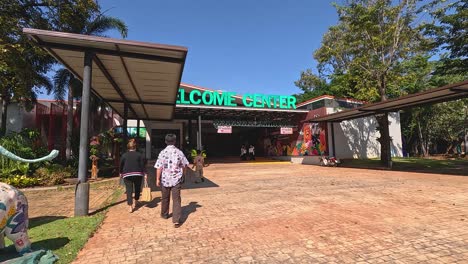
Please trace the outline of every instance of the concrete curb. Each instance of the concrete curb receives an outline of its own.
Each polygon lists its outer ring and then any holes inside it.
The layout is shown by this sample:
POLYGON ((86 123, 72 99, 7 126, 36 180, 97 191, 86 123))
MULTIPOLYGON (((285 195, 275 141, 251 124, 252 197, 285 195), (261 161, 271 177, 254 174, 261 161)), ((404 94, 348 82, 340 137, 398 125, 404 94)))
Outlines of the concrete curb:
MULTIPOLYGON (((40 191, 47 191, 52 190, 65 189, 74 188, 77 186, 73 184, 73 185, 54 186, 46 187, 35 187, 19 189, 19 190, 23 192, 40 191)), ((117 181, 121 178, 118 177, 114 177, 116 178, 106 179, 98 181, 88 182, 92 185, 99 183, 103 183, 113 181, 117 181)))

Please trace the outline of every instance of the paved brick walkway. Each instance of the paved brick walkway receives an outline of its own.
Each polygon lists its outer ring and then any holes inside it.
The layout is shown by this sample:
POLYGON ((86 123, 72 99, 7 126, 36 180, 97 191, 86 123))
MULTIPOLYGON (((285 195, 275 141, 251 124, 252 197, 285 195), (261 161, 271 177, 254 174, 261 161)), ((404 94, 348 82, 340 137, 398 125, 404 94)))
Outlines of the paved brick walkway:
POLYGON ((102 226, 79 254, 75 263, 289 263, 468 263, 468 177, 441 175, 324 167, 278 163, 234 164, 213 164, 204 170, 210 182, 198 185, 191 184, 182 192, 183 208, 186 221, 179 229, 173 228, 171 221, 160 218, 159 192, 154 192, 155 201, 129 215, 125 204, 118 204, 110 209, 102 226))
MULTIPOLYGON (((75 188, 65 188, 67 189, 51 190, 28 190, 24 191, 29 203, 29 218, 57 216, 64 217, 70 217, 74 216, 75 188)), ((90 189, 90 199, 89 204, 90 212, 94 212, 102 207, 104 203, 118 187, 118 179, 113 179, 110 181, 92 183, 90 189)))

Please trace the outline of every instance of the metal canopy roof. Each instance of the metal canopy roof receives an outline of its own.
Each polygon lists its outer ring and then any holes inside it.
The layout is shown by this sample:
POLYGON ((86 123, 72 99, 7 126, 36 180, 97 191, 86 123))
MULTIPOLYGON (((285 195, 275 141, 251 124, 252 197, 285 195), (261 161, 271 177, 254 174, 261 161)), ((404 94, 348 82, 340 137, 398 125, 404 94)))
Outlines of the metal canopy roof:
POLYGON ((399 98, 366 105, 349 110, 310 119, 307 121, 314 122, 322 122, 326 121, 331 122, 336 122, 369 116, 381 113, 390 112, 395 112, 404 109, 429 104, 439 103, 441 102, 455 100, 468 97, 468 81, 452 84, 418 93, 405 96, 399 98))
POLYGON ((92 69, 92 92, 104 100, 117 112, 122 116, 124 112, 124 104, 128 103, 128 119, 155 120, 169 120, 173 118, 176 99, 188 49, 184 47, 132 41, 68 33, 25 28, 23 32, 33 41, 48 52, 59 61, 79 79, 83 80, 84 56, 86 50, 94 53, 92 69))

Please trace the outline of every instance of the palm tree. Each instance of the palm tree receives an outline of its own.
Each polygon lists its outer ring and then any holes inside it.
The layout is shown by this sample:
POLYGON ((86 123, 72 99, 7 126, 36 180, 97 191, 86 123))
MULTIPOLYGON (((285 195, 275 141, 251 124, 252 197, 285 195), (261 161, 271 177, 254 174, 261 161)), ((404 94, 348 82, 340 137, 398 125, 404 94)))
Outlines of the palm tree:
MULTIPOLYGON (((73 98, 80 94, 81 94, 81 84, 69 70, 63 68, 58 70, 54 76, 54 85, 52 89, 48 90, 48 93, 54 93, 56 100, 63 101, 66 93, 68 94, 67 107, 67 123, 66 146, 66 159, 71 160, 71 149, 73 118, 73 98)), ((68 32, 88 35, 105 36, 104 33, 110 30, 117 30, 124 39, 127 35, 128 31, 127 27, 123 21, 117 18, 106 16, 102 13, 100 13, 94 18, 88 18, 88 21, 84 23, 79 23, 75 24, 75 28, 67 28, 68 32)), ((92 101, 98 101, 97 99, 92 101)))

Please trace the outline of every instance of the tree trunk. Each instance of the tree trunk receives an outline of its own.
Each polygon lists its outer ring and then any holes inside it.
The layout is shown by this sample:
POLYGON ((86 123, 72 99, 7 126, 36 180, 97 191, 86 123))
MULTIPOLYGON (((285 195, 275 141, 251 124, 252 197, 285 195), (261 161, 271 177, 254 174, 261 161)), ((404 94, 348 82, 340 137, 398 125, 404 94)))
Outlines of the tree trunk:
POLYGON ((421 127, 419 121, 418 123, 418 132, 419 140, 421 151, 422 156, 424 157, 428 156, 428 153, 425 142, 423 138, 421 127))
POLYGON ((0 101, 1 105, 1 123, 0 132, 0 136, 4 136, 6 134, 7 116, 8 112, 7 114, 8 101, 5 96, 2 96, 0 101))
MULTIPOLYGON (((379 127, 378 128, 380 135, 379 141, 381 146, 381 161, 382 165, 388 168, 392 168, 391 155, 391 140, 389 130, 388 112, 381 115, 376 115, 377 122, 379 127)), ((386 75, 384 72, 380 77, 379 93, 381 98, 380 98, 382 102, 387 100, 386 89, 386 75)))
MULTIPOLYGON (((452 143, 451 141, 446 149, 445 153, 447 156, 450 152, 451 151, 453 150, 454 146, 456 146, 456 144, 454 144, 453 140, 452 143)), ((454 149, 453 153, 455 154, 456 152, 454 149)))
POLYGON ((388 113, 386 113, 375 117, 377 118, 378 126, 378 130, 380 133, 380 138, 377 140, 380 142, 381 148, 381 161, 382 165, 388 168, 392 168, 391 159, 391 140, 389 132, 389 128, 388 113))
POLYGON ((67 122, 66 143, 66 161, 71 160, 71 151, 72 153, 71 147, 73 128, 73 95, 72 88, 71 84, 69 84, 68 91, 67 113, 67 122))

